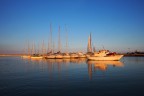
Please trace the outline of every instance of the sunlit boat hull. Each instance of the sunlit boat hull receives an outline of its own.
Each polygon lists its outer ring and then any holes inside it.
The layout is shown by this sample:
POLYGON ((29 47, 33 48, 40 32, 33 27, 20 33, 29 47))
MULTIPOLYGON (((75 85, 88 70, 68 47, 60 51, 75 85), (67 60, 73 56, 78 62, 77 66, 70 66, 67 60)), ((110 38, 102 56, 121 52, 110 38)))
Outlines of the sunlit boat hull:
POLYGON ((79 56, 75 54, 71 55, 70 54, 70 58, 78 58, 79 56))
POLYGON ((58 59, 62 59, 64 57, 61 55, 56 55, 55 58, 58 59))
POLYGON ((31 59, 42 59, 44 57, 40 56, 39 57, 33 56, 35 57, 31 56, 31 59))
POLYGON ((29 56, 28 56, 25 55, 20 57, 24 58, 31 58, 31 56, 29 56))
POLYGON ((56 56, 54 55, 49 55, 44 58, 48 59, 55 59, 56 56))
POLYGON ((81 56, 77 56, 80 58, 86 58, 86 55, 79 55, 81 56))
POLYGON ((64 54, 63 59, 69 59, 70 57, 70 55, 65 55, 64 54))
POLYGON ((116 61, 120 60, 123 56, 124 55, 115 55, 113 56, 106 56, 102 57, 94 56, 88 56, 87 59, 90 60, 95 60, 100 61, 104 60, 109 61, 107 60, 112 61, 116 61))

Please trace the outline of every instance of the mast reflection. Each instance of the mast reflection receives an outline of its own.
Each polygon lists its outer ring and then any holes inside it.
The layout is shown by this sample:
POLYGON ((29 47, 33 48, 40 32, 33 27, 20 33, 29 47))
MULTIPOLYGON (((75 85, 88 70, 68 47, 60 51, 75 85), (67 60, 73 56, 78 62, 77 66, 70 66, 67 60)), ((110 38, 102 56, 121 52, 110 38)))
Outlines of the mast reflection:
MULTIPOLYGON (((88 76, 91 80, 92 78, 92 76, 93 72, 100 71, 105 71, 107 70, 109 66, 117 67, 121 67, 125 65, 122 62, 118 61, 92 61, 88 60, 88 62, 86 58, 77 58, 75 59, 46 59, 32 60, 30 59, 29 63, 33 64, 32 65, 31 67, 36 68, 38 65, 38 67, 40 70, 40 72, 48 72, 48 77, 52 79, 53 77, 57 77, 57 75, 60 80, 61 78, 61 76, 69 76, 74 73, 70 73, 72 68, 73 71, 73 67, 75 69, 76 64, 83 64, 85 65, 81 67, 84 68, 81 70, 88 70, 86 71, 83 71, 87 73, 87 71, 88 71, 88 76), (86 66, 86 69, 83 67, 86 66)), ((78 71, 79 73, 79 70, 75 70, 78 71)))
POLYGON ((48 68, 47 67, 49 76, 51 79, 55 76, 56 76, 57 73, 58 78, 61 79, 62 74, 65 74, 69 76, 69 71, 71 63, 72 64, 86 64, 86 59, 78 58, 76 59, 46 59, 44 60, 48 68))

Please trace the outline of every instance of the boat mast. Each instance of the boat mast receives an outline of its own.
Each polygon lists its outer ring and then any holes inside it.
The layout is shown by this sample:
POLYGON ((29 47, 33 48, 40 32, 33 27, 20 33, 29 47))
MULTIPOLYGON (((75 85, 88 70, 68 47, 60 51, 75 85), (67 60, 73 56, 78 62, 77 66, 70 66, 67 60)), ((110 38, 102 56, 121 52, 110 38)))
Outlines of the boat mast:
POLYGON ((39 42, 38 45, 37 54, 39 54, 40 53, 39 48, 39 42))
POLYGON ((35 54, 35 45, 33 41, 32 48, 32 55, 35 54))
POLYGON ((91 32, 90 35, 88 39, 88 41, 87 52, 92 52, 91 39, 91 32))
POLYGON ((93 50, 93 52, 96 52, 96 49, 94 45, 93 50))
POLYGON ((55 46, 54 39, 53 41, 53 46, 52 44, 53 48, 52 53, 54 53, 55 46))
POLYGON ((24 44, 24 46, 23 50, 22 50, 24 55, 26 55, 26 49, 25 45, 27 44, 24 44))
POLYGON ((48 39, 48 46, 47 53, 49 53, 50 47, 49 49, 50 44, 48 39))
POLYGON ((58 52, 62 51, 61 50, 61 46, 60 35, 60 27, 59 25, 58 34, 58 39, 59 37, 58 42, 58 52))
POLYGON ((65 28, 66 32, 66 54, 68 51, 68 34, 67 29, 65 24, 65 26, 66 30, 65 28))
POLYGON ((90 52, 92 52, 92 48, 91 39, 91 32, 90 34, 90 52))
POLYGON ((52 45, 53 47, 52 42, 52 24, 50 22, 50 45, 49 43, 50 47, 49 45, 50 49, 50 52, 52 52, 52 45))
POLYGON ((28 40, 28 55, 30 55, 30 51, 29 42, 28 40))
POLYGON ((46 54, 45 53, 45 46, 44 41, 43 39, 42 46, 42 55, 46 54))
POLYGON ((47 52, 48 54, 50 52, 51 54, 52 50, 52 45, 53 47, 52 42, 52 23, 50 23, 50 33, 48 41, 48 45, 47 52))

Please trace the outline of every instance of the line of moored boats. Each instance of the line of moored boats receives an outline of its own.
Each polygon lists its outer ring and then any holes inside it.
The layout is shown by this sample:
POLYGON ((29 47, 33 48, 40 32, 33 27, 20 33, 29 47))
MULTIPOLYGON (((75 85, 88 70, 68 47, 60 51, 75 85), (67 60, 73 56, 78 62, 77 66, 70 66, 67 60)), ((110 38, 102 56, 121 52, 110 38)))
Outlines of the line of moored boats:
POLYGON ((64 59, 77 58, 86 58, 86 54, 81 53, 83 52, 73 53, 62 53, 58 52, 60 53, 55 53, 53 54, 51 53, 44 55, 35 54, 31 55, 23 55, 22 58, 26 58, 37 59, 43 59, 41 58, 50 59, 64 59))
POLYGON ((107 50, 99 50, 101 51, 90 53, 85 53, 85 54, 81 52, 73 53, 62 53, 60 52, 52 54, 53 53, 51 53, 44 55, 35 54, 31 55, 26 55, 22 56, 22 58, 26 58, 37 59, 43 59, 41 58, 50 59, 63 59, 78 58, 87 58, 89 60, 99 60, 97 61, 104 60, 108 60, 106 61, 111 60, 112 60, 116 61, 121 59, 123 56, 124 55, 120 55, 115 53, 110 52, 107 50))
POLYGON ((116 61, 120 60, 123 56, 124 55, 116 54, 115 52, 111 52, 108 50, 101 50, 92 52, 91 37, 91 33, 88 40, 87 53, 85 53, 85 54, 81 52, 73 53, 61 53, 60 51, 56 53, 52 53, 52 51, 48 53, 45 55, 34 54, 32 55, 25 55, 21 57, 25 58, 38 59, 46 58, 44 59, 63 59, 78 58, 87 58, 89 60, 95 60, 99 61, 103 60, 108 61, 116 61))

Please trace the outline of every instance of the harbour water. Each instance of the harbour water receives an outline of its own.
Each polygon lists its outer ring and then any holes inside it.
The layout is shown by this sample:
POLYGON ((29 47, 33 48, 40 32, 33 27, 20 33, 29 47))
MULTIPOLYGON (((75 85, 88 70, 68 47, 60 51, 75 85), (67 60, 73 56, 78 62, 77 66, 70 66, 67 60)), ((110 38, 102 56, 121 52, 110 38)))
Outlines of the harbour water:
POLYGON ((39 60, 23 59, 19 57, 0 57, 0 96, 79 96, 91 96, 89 95, 96 96, 107 96, 105 95, 114 96, 124 96, 128 95, 131 96, 143 96, 144 94, 144 57, 124 57, 119 61, 112 61, 114 62, 108 61, 88 61, 85 59, 43 59, 39 60))

